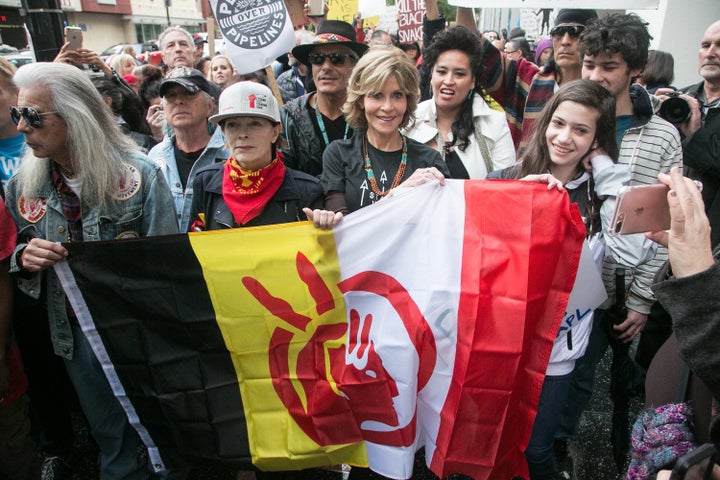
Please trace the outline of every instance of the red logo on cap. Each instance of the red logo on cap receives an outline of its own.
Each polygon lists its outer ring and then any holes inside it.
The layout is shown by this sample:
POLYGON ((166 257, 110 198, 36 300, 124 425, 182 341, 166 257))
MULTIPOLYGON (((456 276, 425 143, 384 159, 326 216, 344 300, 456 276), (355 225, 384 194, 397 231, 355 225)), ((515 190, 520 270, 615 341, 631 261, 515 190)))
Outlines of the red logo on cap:
POLYGON ((248 96, 249 102, 249 106, 251 109, 255 109, 255 101, 257 98, 255 94, 252 94, 248 96))

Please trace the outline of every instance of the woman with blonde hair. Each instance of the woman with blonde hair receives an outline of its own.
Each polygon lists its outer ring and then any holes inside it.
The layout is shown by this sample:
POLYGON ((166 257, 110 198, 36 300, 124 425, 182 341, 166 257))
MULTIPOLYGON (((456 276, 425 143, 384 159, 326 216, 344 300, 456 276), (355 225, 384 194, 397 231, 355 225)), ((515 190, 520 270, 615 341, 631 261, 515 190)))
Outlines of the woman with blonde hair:
POLYGON ((218 85, 222 88, 231 80, 235 71, 234 67, 229 57, 222 55, 217 55, 211 59, 207 79, 218 85))
POLYGON ((126 53, 121 53, 113 58, 110 65, 113 70, 121 77, 125 77, 127 75, 131 75, 133 71, 137 65, 135 58, 131 55, 126 53))
POLYGON ((325 208, 330 211, 348 213, 379 201, 400 185, 410 187, 435 179, 443 182, 448 173, 446 166, 438 152, 403 135, 401 130, 413 122, 419 95, 419 74, 413 63, 402 50, 394 47, 389 48, 375 47, 360 59, 354 69, 349 80, 347 100, 343 108, 347 123, 356 131, 350 139, 333 141, 326 149, 323 156, 323 171, 320 179, 326 195, 325 208))

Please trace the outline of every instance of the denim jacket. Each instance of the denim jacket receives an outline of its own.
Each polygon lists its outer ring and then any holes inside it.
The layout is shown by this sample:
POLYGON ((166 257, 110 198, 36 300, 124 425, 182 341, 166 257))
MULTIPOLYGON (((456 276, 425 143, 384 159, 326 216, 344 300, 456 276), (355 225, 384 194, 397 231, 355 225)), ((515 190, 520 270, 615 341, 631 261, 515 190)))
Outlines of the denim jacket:
POLYGON ((230 155, 225 146, 225 139, 220 128, 216 128, 205 149, 195 162, 191 169, 184 190, 181 182, 174 153, 175 136, 165 137, 162 142, 152 148, 148 154, 150 161, 156 164, 162 171, 166 181, 171 190, 175 205, 175 211, 180 232, 187 232, 189 228, 192 202, 194 177, 197 171, 216 162, 224 162, 230 155))
MULTIPOLYGON (((136 154, 126 164, 132 182, 124 182, 125 187, 121 193, 124 199, 118 202, 118 207, 107 211, 81 203, 84 241, 111 240, 121 238, 130 238, 177 233, 177 226, 173 216, 168 213, 173 211, 172 197, 160 170, 149 163, 144 155, 136 154)), ((56 242, 67 242, 69 234, 59 195, 53 186, 51 167, 46 170, 46 180, 37 198, 22 203, 26 208, 20 207, 19 200, 21 193, 16 176, 9 180, 7 194, 8 206, 18 228, 18 244, 11 259, 11 272, 20 272, 16 257, 17 252, 25 248, 30 239, 37 237, 56 242)), ((69 359, 73 357, 73 338, 67 315, 65 295, 53 269, 48 269, 42 272, 31 273, 23 271, 16 276, 19 289, 34 299, 42 298, 47 304, 51 335, 56 354, 69 359)))

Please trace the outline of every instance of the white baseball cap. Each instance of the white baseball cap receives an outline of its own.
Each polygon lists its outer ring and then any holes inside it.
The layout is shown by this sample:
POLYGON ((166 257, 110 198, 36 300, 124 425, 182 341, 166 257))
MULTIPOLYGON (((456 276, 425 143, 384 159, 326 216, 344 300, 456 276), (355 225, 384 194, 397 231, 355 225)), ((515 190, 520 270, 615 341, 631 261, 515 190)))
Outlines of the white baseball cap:
POLYGON ((218 114, 211 116, 208 121, 216 124, 230 117, 245 116, 255 116, 265 118, 276 123, 280 122, 279 108, 277 102, 270 89, 264 85, 259 83, 248 81, 243 81, 231 85, 224 89, 220 96, 218 114))

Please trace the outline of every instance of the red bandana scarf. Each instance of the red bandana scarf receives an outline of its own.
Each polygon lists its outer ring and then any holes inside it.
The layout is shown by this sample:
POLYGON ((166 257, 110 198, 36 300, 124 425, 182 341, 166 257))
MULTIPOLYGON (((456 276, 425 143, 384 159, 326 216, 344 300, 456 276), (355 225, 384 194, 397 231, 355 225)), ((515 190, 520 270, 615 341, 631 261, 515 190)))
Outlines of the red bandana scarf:
POLYGON ((284 163, 276 157, 270 164, 260 170, 254 171, 244 169, 238 165, 235 159, 231 157, 225 163, 222 188, 223 198, 237 223, 244 225, 261 213, 266 205, 278 190, 283 182, 285 171, 284 163))

